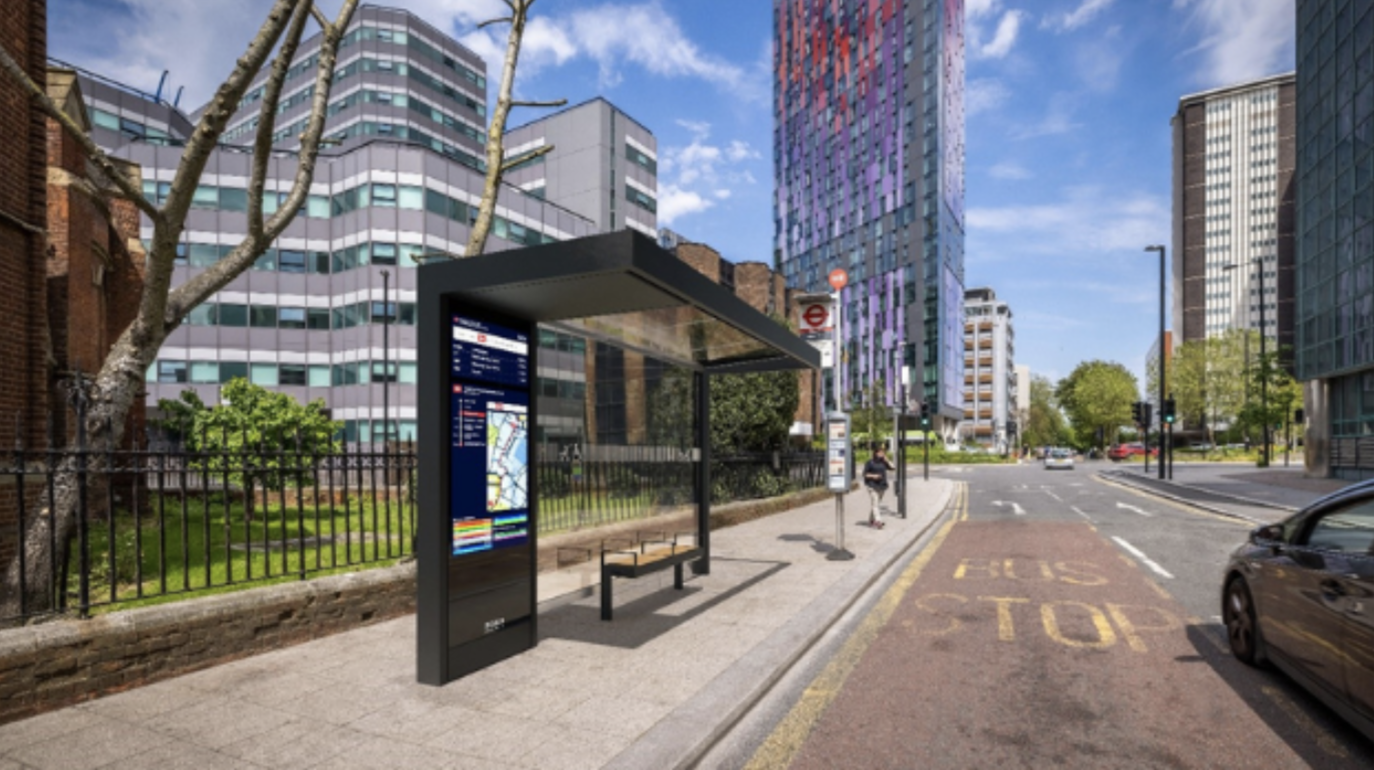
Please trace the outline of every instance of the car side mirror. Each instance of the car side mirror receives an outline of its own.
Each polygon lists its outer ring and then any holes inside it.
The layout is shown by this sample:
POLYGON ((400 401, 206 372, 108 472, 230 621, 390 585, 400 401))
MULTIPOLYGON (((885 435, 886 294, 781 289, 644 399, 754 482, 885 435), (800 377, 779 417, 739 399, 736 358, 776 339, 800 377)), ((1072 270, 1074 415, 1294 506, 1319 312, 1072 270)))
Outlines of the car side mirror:
POLYGON ((1283 525, 1275 524, 1258 527, 1252 531, 1250 537, 1251 542, 1260 545, 1276 545, 1281 542, 1283 535, 1283 525))

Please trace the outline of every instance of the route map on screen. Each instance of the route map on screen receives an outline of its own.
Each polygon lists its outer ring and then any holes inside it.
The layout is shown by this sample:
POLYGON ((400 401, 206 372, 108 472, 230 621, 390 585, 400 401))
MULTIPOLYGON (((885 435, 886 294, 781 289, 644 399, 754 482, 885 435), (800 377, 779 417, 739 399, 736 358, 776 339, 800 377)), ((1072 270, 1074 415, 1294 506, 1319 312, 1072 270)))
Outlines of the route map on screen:
POLYGON ((457 556, 530 543, 529 454, 530 415, 529 334, 500 325, 454 314, 452 321, 450 398, 452 415, 450 464, 452 540, 451 554, 457 556))

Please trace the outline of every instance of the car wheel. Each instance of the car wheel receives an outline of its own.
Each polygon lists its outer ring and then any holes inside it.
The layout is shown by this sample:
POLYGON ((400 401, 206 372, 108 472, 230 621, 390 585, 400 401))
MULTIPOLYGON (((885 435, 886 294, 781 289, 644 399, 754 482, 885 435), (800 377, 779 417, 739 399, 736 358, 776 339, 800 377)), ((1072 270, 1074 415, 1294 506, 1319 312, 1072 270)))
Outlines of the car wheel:
POLYGON ((1260 637, 1252 595, 1244 578, 1235 577, 1227 585, 1223 610, 1223 619, 1231 651, 1236 658, 1247 665, 1256 666, 1262 661, 1260 637))

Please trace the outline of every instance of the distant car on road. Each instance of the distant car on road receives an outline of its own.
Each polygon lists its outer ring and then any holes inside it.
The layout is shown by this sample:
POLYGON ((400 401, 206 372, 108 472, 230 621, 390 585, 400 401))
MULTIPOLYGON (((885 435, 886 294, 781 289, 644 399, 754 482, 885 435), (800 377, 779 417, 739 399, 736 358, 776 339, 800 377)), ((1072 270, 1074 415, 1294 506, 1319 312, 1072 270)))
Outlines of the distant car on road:
MULTIPOLYGON (((1120 444, 1111 448, 1107 454, 1108 458, 1113 461, 1120 461, 1139 456, 1143 456, 1147 453, 1142 443, 1128 443, 1126 444, 1120 444)), ((1148 454, 1152 457, 1158 457, 1158 447, 1151 447, 1148 454)))
POLYGON ((1065 469, 1072 470, 1074 467, 1073 451, 1065 448, 1051 448, 1044 461, 1044 466, 1047 470, 1058 469, 1065 469))
POLYGON ((1257 528, 1231 556, 1222 581, 1222 617, 1234 657, 1252 666, 1269 660, 1371 738, 1374 733, 1374 481, 1366 481, 1321 498, 1280 523, 1257 528))

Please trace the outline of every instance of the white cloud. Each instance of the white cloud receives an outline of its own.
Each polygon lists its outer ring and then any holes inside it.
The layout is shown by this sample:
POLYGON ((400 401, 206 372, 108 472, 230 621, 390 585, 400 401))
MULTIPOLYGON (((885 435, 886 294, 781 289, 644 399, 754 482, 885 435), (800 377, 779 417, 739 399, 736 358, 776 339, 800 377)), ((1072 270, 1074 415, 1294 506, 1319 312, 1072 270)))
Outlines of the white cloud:
POLYGON ((1220 86, 1293 69, 1295 55, 1294 0, 1175 0, 1175 8, 1191 10, 1189 21, 1201 27, 1201 39, 1195 50, 1203 52, 1206 60, 1200 81, 1204 87, 1220 86))
POLYGON ((1017 39, 1022 15, 1020 11, 1011 10, 1003 14, 998 24, 992 40, 986 44, 979 47, 976 54, 981 58, 1001 59, 1009 54, 1017 39))
MULTIPOLYGON (((211 14, 203 0, 124 0, 113 13, 119 29, 95 29, 65 20, 63 0, 53 0, 49 16, 56 34, 50 41, 52 55, 149 92, 155 89, 162 70, 169 69, 171 86, 185 85, 182 107, 196 108, 205 102, 228 74, 270 9, 272 0, 246 0, 216 4, 211 14)), ((641 70, 663 78, 691 78, 705 81, 749 103, 766 103, 771 93, 771 54, 766 69, 753 60, 741 66, 705 51, 689 37, 659 0, 623 3, 571 4, 571 10, 542 15, 539 4, 526 25, 516 87, 542 70, 582 58, 596 64, 603 86, 615 85, 627 69, 641 70)), ((501 24, 477 31, 475 24, 508 15, 509 10, 502 0, 407 0, 405 9, 458 39, 486 60, 492 89, 499 83, 509 27, 501 24)), ((341 0, 320 0, 321 9, 332 17, 341 0)), ((318 29, 312 23, 306 35, 318 29)))
POLYGON ((996 179, 1007 180, 1023 180, 1031 178, 1033 174, 1023 166, 1015 162, 1008 161, 996 164, 989 168, 988 175, 996 179))
POLYGON ((661 223, 668 226, 672 220, 709 209, 719 201, 729 200, 738 186, 756 184, 756 180, 746 166, 748 162, 761 159, 762 155, 747 142, 735 139, 722 147, 710 141, 711 123, 680 119, 675 122, 690 133, 691 141, 685 146, 661 147, 659 155, 660 198, 658 216, 661 223))
POLYGON ((980 113, 994 110, 1000 107, 1011 95, 1010 90, 998 80, 987 78, 978 78, 967 81, 964 98, 965 114, 970 118, 980 113))
POLYGON ((1042 27, 1047 27, 1063 32, 1072 31, 1085 25, 1106 10, 1113 4, 1114 0, 1083 0, 1079 6, 1069 13, 1047 15, 1042 23, 1042 27))
POLYGON ((1009 134, 1016 139, 1026 139, 1065 134, 1078 129, 1082 125, 1073 121, 1073 96, 1067 93, 1058 93, 1051 98, 1048 110, 1042 119, 1035 123, 1024 123, 1013 127, 1009 134))
POLYGON ((688 215, 703 212, 714 206, 714 202, 693 191, 684 190, 673 184, 660 184, 659 192, 657 218, 660 225, 666 227, 671 227, 676 220, 688 215))
MULTIPOLYGON (((561 65, 575 59, 586 58, 597 64, 601 87, 611 88, 620 82, 627 66, 666 78, 686 77, 704 80, 749 102, 768 99, 770 72, 761 72, 757 66, 740 66, 706 52, 688 38, 671 13, 657 0, 632 4, 605 3, 551 15, 532 14, 522 46, 520 76, 528 78, 544 67, 561 65)), ((490 28, 467 33, 461 40, 487 59, 490 78, 497 79, 502 65, 508 28, 500 24, 490 28)), ((451 17, 465 26, 503 15, 504 4, 487 0, 450 1, 434 0, 423 4, 451 8, 451 17)))
POLYGON ((965 5, 965 11, 966 19, 971 20, 976 20, 992 14, 999 8, 1000 4, 998 0, 966 0, 965 5))
POLYGON ((966 216, 971 237, 1000 243, 1017 254, 1002 254, 999 247, 979 249, 990 258, 1004 258, 1027 254, 1052 255, 1061 260, 1102 258, 1104 252, 1121 251, 1139 252, 1146 244, 1158 242, 1170 232, 1170 213, 1167 201, 1157 196, 1138 192, 1118 192, 1095 186, 1070 189, 1059 202, 1016 204, 1007 206, 970 208, 966 216))

